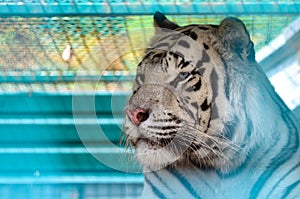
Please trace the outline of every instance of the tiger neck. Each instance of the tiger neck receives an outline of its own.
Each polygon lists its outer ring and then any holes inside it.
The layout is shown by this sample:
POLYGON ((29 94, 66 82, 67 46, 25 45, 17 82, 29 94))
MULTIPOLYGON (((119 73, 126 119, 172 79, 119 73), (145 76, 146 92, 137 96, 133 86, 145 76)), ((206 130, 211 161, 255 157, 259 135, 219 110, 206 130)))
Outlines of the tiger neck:
POLYGON ((299 148, 299 139, 294 141, 290 140, 291 148, 286 143, 285 148, 278 147, 279 151, 272 148, 265 148, 261 147, 257 150, 240 165, 230 172, 224 173, 215 169, 202 169, 195 166, 185 167, 177 167, 175 168, 167 167, 160 170, 144 173, 144 190, 141 198, 146 199, 159 199, 163 198, 167 199, 178 198, 235 198, 240 195, 246 198, 250 198, 253 196, 261 196, 258 198, 266 198, 265 192, 259 190, 263 187, 267 190, 272 189, 276 184, 278 176, 282 176, 288 171, 292 169, 293 165, 299 164, 300 151, 299 148), (258 153, 259 149, 263 152, 258 153))
POLYGON ((248 80, 247 85, 240 86, 242 81, 235 77, 230 77, 237 82, 230 82, 231 89, 237 92, 232 94, 231 101, 238 121, 233 133, 232 140, 240 140, 237 144, 241 147, 239 151, 228 159, 223 161, 224 168, 212 169, 202 169, 196 166, 171 168, 167 167, 158 171, 148 172, 144 174, 145 177, 144 190, 142 198, 149 198, 153 199, 158 198, 236 198, 237 195, 247 198, 258 195, 260 187, 275 187, 276 179, 285 172, 291 170, 293 165, 299 164, 300 151, 299 144, 299 122, 275 92, 274 89, 262 72, 257 69, 259 71, 254 71, 253 79, 248 80), (245 93, 244 97, 237 93, 245 93), (261 80, 255 82, 255 78, 261 80), (254 82, 251 86, 248 82, 254 82), (242 96, 238 99, 236 96, 242 96))
POLYGON ((223 163, 224 167, 220 169, 222 173, 235 173, 233 172, 240 169, 258 171, 271 164, 279 165, 275 163, 281 158, 284 163, 284 159, 279 155, 286 156, 285 154, 293 155, 295 149, 299 149, 299 133, 300 131, 299 122, 275 91, 273 87, 266 76, 258 65, 253 65, 250 73, 246 75, 247 77, 247 81, 242 81, 243 76, 237 75, 231 71, 230 74, 235 74, 235 77, 230 77, 230 79, 235 79, 229 83, 230 89, 236 92, 231 92, 230 99, 231 107, 233 107, 235 118, 237 118, 234 131, 230 133, 234 136, 231 139, 240 147, 239 152, 233 156, 229 156, 229 161, 224 161, 223 163), (243 96, 239 94, 243 92, 243 96))
POLYGON ((249 140, 255 139, 257 142, 245 144, 244 148, 241 149, 241 153, 231 160, 242 159, 228 170, 221 171, 217 169, 202 169, 196 166, 171 168, 169 167, 156 171, 149 172, 144 174, 145 178, 144 189, 142 198, 149 198, 153 199, 158 198, 234 198, 238 195, 245 196, 251 196, 261 194, 259 190, 261 186, 266 187, 277 186, 272 184, 279 175, 291 169, 292 165, 299 164, 300 151, 299 148, 299 124, 293 115, 280 100, 276 98, 279 109, 270 109, 266 110, 257 119, 261 120, 261 126, 251 127, 253 132, 248 135, 249 140), (264 124, 264 122, 273 121, 269 124, 264 124), (272 176, 273 180, 265 176, 272 176), (263 117, 270 117, 265 119, 263 117))

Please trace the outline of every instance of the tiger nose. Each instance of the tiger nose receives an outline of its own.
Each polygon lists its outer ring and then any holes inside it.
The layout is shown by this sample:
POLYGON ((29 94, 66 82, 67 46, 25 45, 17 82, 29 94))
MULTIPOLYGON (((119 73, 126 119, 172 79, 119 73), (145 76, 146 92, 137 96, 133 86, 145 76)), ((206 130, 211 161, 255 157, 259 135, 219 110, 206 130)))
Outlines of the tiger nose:
POLYGON ((138 126, 144 121, 148 119, 149 115, 149 111, 148 110, 140 109, 142 108, 137 108, 134 110, 128 110, 127 108, 126 113, 132 122, 137 126, 138 126))

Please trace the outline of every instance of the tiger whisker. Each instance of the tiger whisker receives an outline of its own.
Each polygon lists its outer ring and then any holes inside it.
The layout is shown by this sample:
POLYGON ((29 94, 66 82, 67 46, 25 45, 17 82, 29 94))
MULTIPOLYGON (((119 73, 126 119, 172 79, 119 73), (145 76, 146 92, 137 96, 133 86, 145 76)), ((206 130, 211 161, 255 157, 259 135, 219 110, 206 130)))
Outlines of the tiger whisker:
MULTIPOLYGON (((226 160, 228 159, 225 155, 225 154, 219 151, 217 151, 208 145, 203 141, 201 140, 196 140, 199 141, 202 146, 209 150, 213 152, 216 156, 225 158, 226 160)), ((187 144, 189 145, 185 145, 190 148, 196 152, 196 150, 195 150, 190 146, 195 146, 196 148, 195 142, 194 144, 195 138, 195 137, 191 135, 191 137, 187 137, 185 136, 190 134, 188 133, 181 137, 186 141, 191 141, 189 142, 182 142, 182 144, 187 144), (186 140, 189 138, 191 138, 190 140, 186 140)), ((180 138, 179 140, 176 142, 180 142, 180 138)), ((179 134, 178 136, 180 136, 179 134)))
MULTIPOLYGON (((232 142, 232 144, 236 146, 238 148, 239 148, 241 147, 237 145, 230 140, 228 138, 221 134, 219 134, 215 137, 219 137, 225 140, 225 141, 232 142)), ((200 129, 204 127, 199 126, 201 125, 194 124, 187 122, 187 126, 188 125, 194 128, 195 128, 200 131, 204 131, 200 129)), ((207 129, 208 132, 213 132, 217 131, 217 130, 210 127, 210 128, 207 129)), ((205 134, 209 136, 206 132, 205 134)))
POLYGON ((242 148, 224 136, 222 135, 213 136, 206 133, 204 133, 199 129, 193 125, 187 124, 189 130, 196 130, 199 134, 199 132, 202 134, 200 135, 209 139, 215 143, 215 144, 222 143, 220 144, 225 144, 226 147, 228 147, 237 152, 242 148))
MULTIPOLYGON (((210 161, 210 163, 212 166, 213 162, 210 156, 206 156, 205 158, 209 161, 210 161)), ((201 157, 200 156, 196 156, 198 160, 198 162, 202 162, 201 159, 201 157)), ((196 152, 200 152, 192 148, 192 153, 193 151, 196 155, 198 153, 196 152)), ((207 153, 208 150, 205 148, 201 149, 204 150, 204 153, 207 153)))
MULTIPOLYGON (((229 148, 235 151, 236 152, 240 151, 239 150, 239 148, 238 148, 234 145, 227 142, 217 137, 215 137, 207 135, 203 134, 205 135, 201 135, 207 138, 215 144, 219 146, 220 144, 224 145, 224 146, 229 148)), ((196 138, 196 141, 203 143, 201 140, 201 138, 196 138)))
MULTIPOLYGON (((203 141, 197 137, 198 138, 194 137, 194 140, 198 142, 200 142, 201 145, 214 153, 215 155, 219 157, 223 157, 224 159, 228 160, 228 159, 225 154, 224 152, 220 151, 218 151, 214 149, 208 145, 203 141)), ((207 137, 214 143, 218 145, 220 145, 220 143, 233 150, 236 152, 240 149, 238 148, 237 148, 234 146, 233 146, 227 142, 220 140, 220 138, 218 137, 208 136, 210 135, 203 134, 207 137), (217 138, 219 139, 217 140, 216 138, 217 138)), ((193 128, 190 130, 194 130, 193 128)))

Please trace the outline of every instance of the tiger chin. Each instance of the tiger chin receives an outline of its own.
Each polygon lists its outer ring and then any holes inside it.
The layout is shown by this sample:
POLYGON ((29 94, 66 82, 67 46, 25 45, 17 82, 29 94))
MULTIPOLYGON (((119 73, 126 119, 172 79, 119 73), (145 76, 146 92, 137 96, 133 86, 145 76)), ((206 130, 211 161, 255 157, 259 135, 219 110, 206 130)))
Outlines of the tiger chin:
MULTIPOLYGON (((158 11, 154 16, 155 35, 152 39, 151 44, 138 66, 131 96, 125 109, 126 116, 125 123, 125 130, 127 143, 136 150, 136 157, 143 166, 145 171, 152 171, 167 167, 195 167, 206 169, 214 169, 224 173, 231 172, 241 165, 250 157, 258 153, 262 145, 274 143, 274 136, 271 132, 277 129, 284 131, 288 128, 281 124, 284 111, 287 117, 294 117, 275 92, 269 81, 255 60, 254 45, 245 26, 241 20, 232 17, 226 18, 218 25, 194 25, 180 26, 170 21, 158 11)), ((295 127, 297 133, 299 127, 295 127)))

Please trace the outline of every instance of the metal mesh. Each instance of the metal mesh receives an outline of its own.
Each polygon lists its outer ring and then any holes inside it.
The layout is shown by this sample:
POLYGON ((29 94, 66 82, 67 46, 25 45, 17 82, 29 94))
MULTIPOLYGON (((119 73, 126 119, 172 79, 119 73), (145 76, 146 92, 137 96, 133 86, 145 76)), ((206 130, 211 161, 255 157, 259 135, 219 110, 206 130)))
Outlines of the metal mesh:
MULTIPOLYGON (((98 73, 104 70, 119 71, 127 71, 134 72, 136 63, 140 58, 142 52, 137 52, 130 47, 139 45, 143 49, 153 33, 152 26, 152 16, 131 16, 129 17, 59 17, 25 18, 18 17, 8 18, 0 18, 0 25, 1 31, 0 41, 1 45, 0 50, 0 65, 2 72, 17 71, 33 71, 37 73, 40 71, 78 71, 79 69, 87 73, 98 73), (61 56, 67 44, 72 47, 73 55, 71 61, 64 61, 61 56)), ((238 16, 244 21, 248 28, 257 50, 267 44, 280 33, 282 29, 294 20, 296 16, 238 16)), ((193 23, 204 23, 217 24, 226 16, 171 16, 170 18, 182 25, 193 23)))
MULTIPOLYGON (((115 89, 122 90, 130 88, 131 85, 127 83, 122 84, 98 80, 101 75, 113 75, 117 73, 121 74, 130 75, 134 74, 136 65, 137 65, 143 53, 143 49, 153 34, 152 23, 152 16, 117 16, 113 17, 77 16, 72 17, 40 17, 30 18, 20 17, 0 18, 0 65, 1 73, 0 77, 1 81, 0 88, 4 92, 11 92, 26 91, 30 92, 39 91, 71 91, 74 87, 74 83, 76 76, 80 75, 85 76, 84 80, 79 83, 81 90, 107 90, 115 89), (72 48, 69 60, 63 60, 62 56, 68 45, 72 48)), ((294 20, 295 16, 283 15, 285 16, 260 16, 238 16, 244 21, 248 28, 257 51, 267 44, 280 33, 282 29, 294 20)), ((226 16, 214 15, 205 16, 195 15, 183 16, 168 16, 173 20, 182 25, 193 23, 202 23, 217 24, 226 16)))
POLYGON ((300 2, 296 0, 283 1, 279 0, 254 2, 249 0, 244 1, 230 0, 207 1, 193 0, 160 1, 116 0, 112 1, 102 0, 0 0, 0 25, 0 92, 57 92, 69 92, 73 90, 77 81, 77 91, 112 90, 128 90, 131 86, 128 80, 132 80, 136 66, 141 58, 145 47, 153 34, 152 12, 156 10, 160 10, 166 13, 173 20, 182 25, 193 23, 204 23, 217 24, 225 17, 231 14, 241 18, 249 30, 257 51, 273 39, 289 24, 297 18, 297 11, 300 7, 300 2), (255 10, 261 10, 255 15, 255 10))

